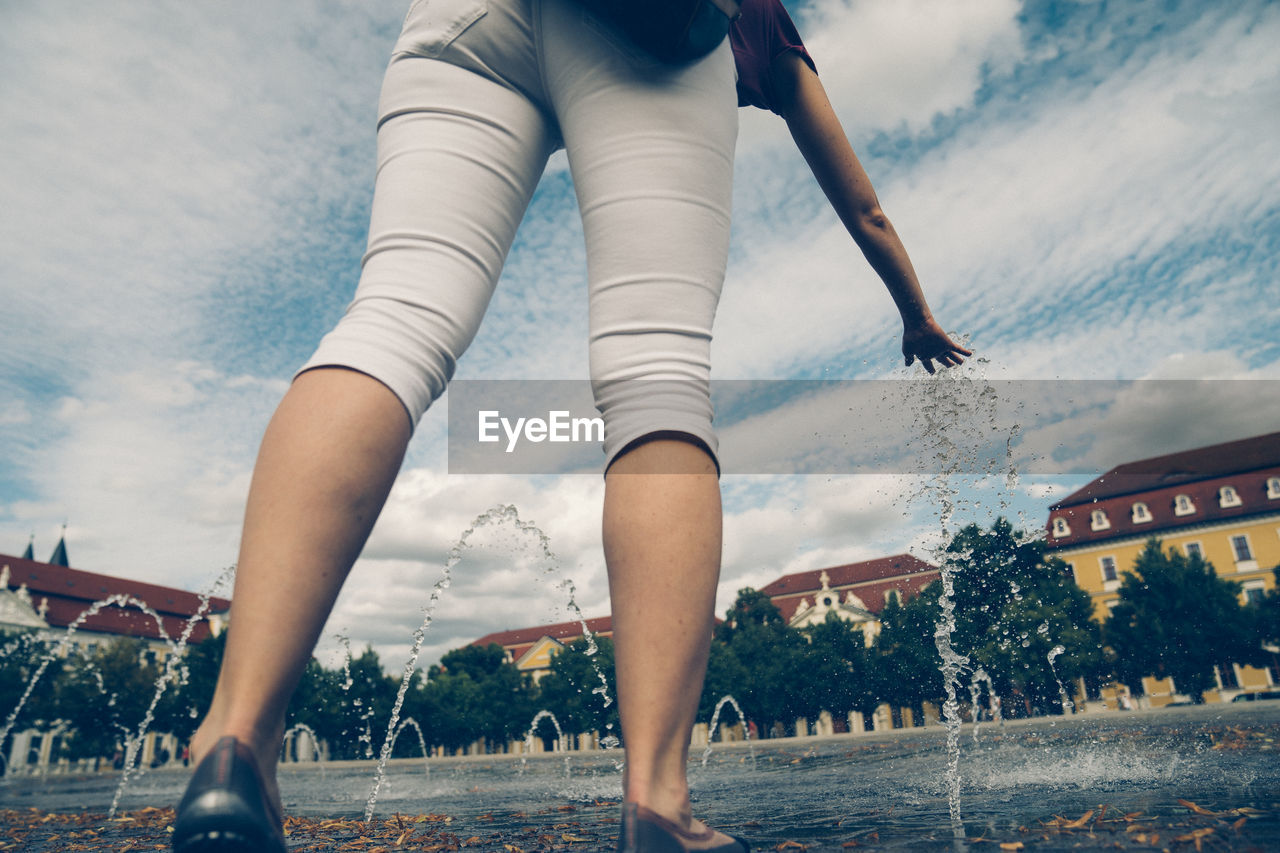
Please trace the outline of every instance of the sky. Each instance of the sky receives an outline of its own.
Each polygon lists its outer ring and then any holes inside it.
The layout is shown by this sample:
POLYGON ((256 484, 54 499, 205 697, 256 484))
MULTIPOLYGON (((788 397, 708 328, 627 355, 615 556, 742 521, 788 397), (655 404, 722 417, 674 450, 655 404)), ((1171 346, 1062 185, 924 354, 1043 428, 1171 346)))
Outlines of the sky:
MULTIPOLYGON (((901 364, 899 320, 885 291, 829 208, 777 115, 740 110, 731 258, 712 345, 715 379, 786 380, 739 404, 723 427, 726 471, 726 532, 718 614, 743 586, 760 586, 786 573, 906 552, 927 558, 957 524, 1008 515, 1029 531, 1043 528, 1052 501, 1120 462, 1278 430, 1280 361, 1280 155, 1280 4, 1058 0, 787 0, 831 99, 914 263, 936 317, 976 352, 967 365, 938 378, 901 364), (787 430, 839 426, 840 415, 859 427, 892 423, 925 445, 915 462, 856 469, 819 465, 803 475, 741 463, 788 453, 787 430), (876 380, 893 418, 795 397, 800 380, 876 380), (992 466, 970 465, 943 478, 958 437, 1009 451, 992 466)), ((0 554, 50 556, 64 526, 73 567, 202 591, 232 562, 258 439, 293 373, 342 312, 358 277, 372 191, 375 109, 381 75, 407 6, 406 0, 86 4, 48 0, 7 6, 0 41, 0 288, 7 328, 0 349, 0 554)), ((568 586, 586 617, 609 611, 599 536, 600 474, 449 474, 445 399, 420 424, 386 508, 323 634, 321 659, 371 644, 391 671, 400 669, 450 550, 492 508, 514 506, 522 523, 484 523, 468 539, 427 632, 422 664, 489 632, 569 619, 568 586)), ((570 174, 561 154, 554 155, 519 233, 483 328, 457 371, 461 379, 580 380, 586 376, 585 260, 570 174)))

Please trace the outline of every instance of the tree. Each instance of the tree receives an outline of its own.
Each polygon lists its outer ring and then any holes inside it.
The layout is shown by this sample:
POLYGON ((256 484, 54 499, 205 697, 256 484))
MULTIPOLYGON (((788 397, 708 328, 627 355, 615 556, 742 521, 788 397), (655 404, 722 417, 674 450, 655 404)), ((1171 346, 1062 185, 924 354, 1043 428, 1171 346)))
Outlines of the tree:
MULTIPOLYGON (((613 644, 609 638, 598 637, 594 639, 598 651, 593 655, 588 655, 588 644, 585 638, 575 639, 552 657, 550 672, 538 683, 537 705, 539 709, 551 711, 566 733, 598 732, 603 736, 612 733, 616 736, 620 733, 613 644)), ((532 717, 531 713, 523 722, 526 727, 532 717)))
POLYGON ((1276 585, 1264 595, 1263 599, 1254 606, 1254 616, 1259 642, 1265 655, 1269 659, 1273 674, 1280 671, 1280 565, 1273 570, 1276 585))
POLYGON ((942 592, 942 581, 934 581, 904 605, 895 597, 891 597, 880 615, 881 629, 874 648, 875 669, 879 677, 878 696, 895 706, 919 709, 924 701, 941 705, 944 692, 942 674, 939 668, 941 661, 934 639, 935 630, 941 613, 939 602, 942 592))
POLYGON ((850 622, 839 618, 834 612, 828 612, 824 621, 802 630, 809 643, 809 657, 808 672, 812 682, 815 704, 838 717, 846 717, 850 711, 858 711, 868 716, 879 703, 879 692, 871 652, 867 646, 864 633, 850 622))
POLYGON ((153 696, 162 670, 147 654, 147 644, 143 640, 121 637, 82 655, 73 656, 56 683, 56 702, 59 716, 68 727, 60 757, 74 759, 107 756, 124 747, 128 739, 136 736, 153 696))
POLYGON ((1079 678, 1094 679, 1103 668, 1100 626, 1093 617, 1091 597, 1075 583, 1064 563, 1045 555, 1045 543, 1014 529, 1006 519, 999 517, 987 531, 972 523, 959 531, 948 545, 943 559, 954 579, 955 628, 952 645, 991 676, 996 691, 1004 695, 1021 694, 1036 710, 1058 712, 1061 708, 1059 683, 1070 684, 1079 678), (1062 649, 1051 668, 1048 655, 1059 645, 1062 649))
POLYGON ((1203 702, 1203 692, 1214 685, 1214 667, 1219 664, 1264 662, 1262 650, 1257 641, 1256 622, 1239 602, 1239 584, 1218 577, 1213 567, 1198 555, 1188 557, 1172 549, 1163 553, 1159 539, 1148 540, 1131 573, 1122 579, 1118 603, 1105 624, 1106 641, 1114 653, 1116 674, 1128 683, 1140 682, 1141 676, 1173 677, 1176 687, 1198 703, 1203 702))
MULTIPOLYGON (((743 682, 731 691, 748 717, 756 720, 763 735, 767 737, 774 723, 789 725, 799 716, 816 716, 819 710, 806 667, 809 650, 804 636, 787 625, 780 612, 767 596, 757 590, 746 588, 740 591, 737 599, 716 631, 715 639, 727 645, 738 666, 729 666, 743 682)), ((723 694, 712 697, 707 687, 717 689, 719 685, 705 685, 700 706, 714 705, 723 694)))
POLYGON ((384 672, 378 656, 370 645, 359 657, 351 659, 342 671, 329 674, 316 664, 309 663, 304 673, 303 687, 294 695, 288 716, 291 723, 306 722, 329 744, 331 758, 338 759, 366 758, 375 756, 380 748, 391 709, 398 691, 398 681, 384 672), (306 711, 305 701, 315 701, 320 706, 314 711, 306 711))
POLYGON ((209 708, 226 644, 226 631, 216 637, 210 636, 199 642, 187 646, 184 656, 177 668, 175 681, 169 684, 157 708, 153 729, 173 734, 182 742, 188 742, 209 708))

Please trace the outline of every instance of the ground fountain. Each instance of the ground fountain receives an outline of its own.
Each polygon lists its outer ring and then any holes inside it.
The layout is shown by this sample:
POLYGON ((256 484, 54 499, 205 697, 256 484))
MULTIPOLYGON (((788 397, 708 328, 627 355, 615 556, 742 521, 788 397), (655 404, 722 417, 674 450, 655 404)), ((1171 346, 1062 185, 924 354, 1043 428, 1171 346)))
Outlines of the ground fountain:
POLYGON ((305 734, 311 747, 311 760, 319 763, 324 761, 318 737, 313 729, 304 723, 296 723, 288 728, 285 732, 282 739, 282 751, 281 760, 288 760, 291 745, 294 760, 302 761, 301 752, 297 750, 296 741, 290 739, 300 734, 305 734))
POLYGON ((391 752, 394 753, 395 744, 399 737, 405 729, 410 727, 415 731, 424 761, 424 769, 429 776, 430 771, 430 765, 429 761, 430 755, 429 750, 426 744, 422 729, 412 717, 408 717, 401 721, 391 741, 391 752))
MULTIPOLYGON (((726 705, 731 705, 737 714, 737 719, 744 729, 744 742, 750 745, 750 732, 746 718, 736 700, 733 696, 726 695, 720 699, 714 707, 712 716, 708 726, 707 744, 701 758, 701 765, 705 768, 712 753, 712 746, 719 724, 719 717, 722 710, 726 705)), ((752 755, 754 760, 754 751, 752 755)))
MULTIPOLYGON (((471 538, 479 529, 494 525, 508 524, 528 541, 532 541, 548 575, 559 570, 559 562, 550 547, 550 539, 536 525, 520 518, 517 508, 510 505, 499 505, 478 516, 462 534, 451 549, 443 566, 441 576, 434 584, 427 602, 422 608, 423 621, 414 633, 411 651, 404 667, 397 695, 391 711, 386 734, 364 813, 366 821, 372 819, 379 792, 391 754, 400 714, 408 688, 415 676, 418 660, 425 637, 433 621, 436 608, 452 581, 452 571, 463 559, 471 538)), ((568 595, 568 607, 574 612, 588 642, 587 655, 591 658, 601 685, 592 692, 600 696, 606 708, 611 702, 607 682, 594 657, 598 651, 594 638, 574 597, 575 589, 570 579, 563 579, 559 587, 568 595)), ((611 733, 601 742, 607 749, 617 744, 611 733)))

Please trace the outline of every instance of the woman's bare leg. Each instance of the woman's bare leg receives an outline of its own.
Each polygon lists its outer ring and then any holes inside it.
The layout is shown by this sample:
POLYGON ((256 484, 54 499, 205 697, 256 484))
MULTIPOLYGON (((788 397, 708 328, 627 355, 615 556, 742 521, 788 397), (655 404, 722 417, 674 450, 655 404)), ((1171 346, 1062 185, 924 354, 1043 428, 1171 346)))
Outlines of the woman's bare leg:
POLYGON ((606 475, 603 532, 613 611, 618 700, 626 752, 624 797, 687 827, 692 821, 686 772, 690 736, 700 698, 714 622, 714 604, 721 558, 722 516, 718 478, 713 461, 699 445, 679 440, 657 440, 642 444, 619 457, 606 475))
POLYGON ((287 705, 343 583, 383 505, 400 466, 411 431, 408 417, 397 397, 377 379, 346 369, 326 368, 305 372, 294 381, 268 426, 257 459, 248 500, 225 653, 212 705, 191 743, 193 758, 198 760, 222 735, 233 735, 253 750, 272 787, 287 705))

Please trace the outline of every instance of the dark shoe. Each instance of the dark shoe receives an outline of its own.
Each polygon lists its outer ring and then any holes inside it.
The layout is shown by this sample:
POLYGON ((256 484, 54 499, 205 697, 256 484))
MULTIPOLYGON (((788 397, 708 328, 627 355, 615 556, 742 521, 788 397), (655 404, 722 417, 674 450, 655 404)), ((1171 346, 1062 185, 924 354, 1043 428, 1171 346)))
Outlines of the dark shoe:
POLYGON ((177 811, 172 844, 175 853, 285 853, 286 849, 282 831, 282 818, 268 798, 262 775, 250 750, 233 737, 228 736, 220 739, 212 750, 199 762, 177 811))
MULTIPOLYGON (((623 807, 622 819, 617 849, 618 853, 685 853, 692 849, 686 843, 704 842, 714 835, 714 830, 709 828, 700 833, 689 833, 670 821, 642 806, 627 802, 623 807)), ((731 836, 734 840, 729 843, 710 848, 701 848, 699 853, 748 853, 749 847, 746 841, 735 836, 731 836)))

